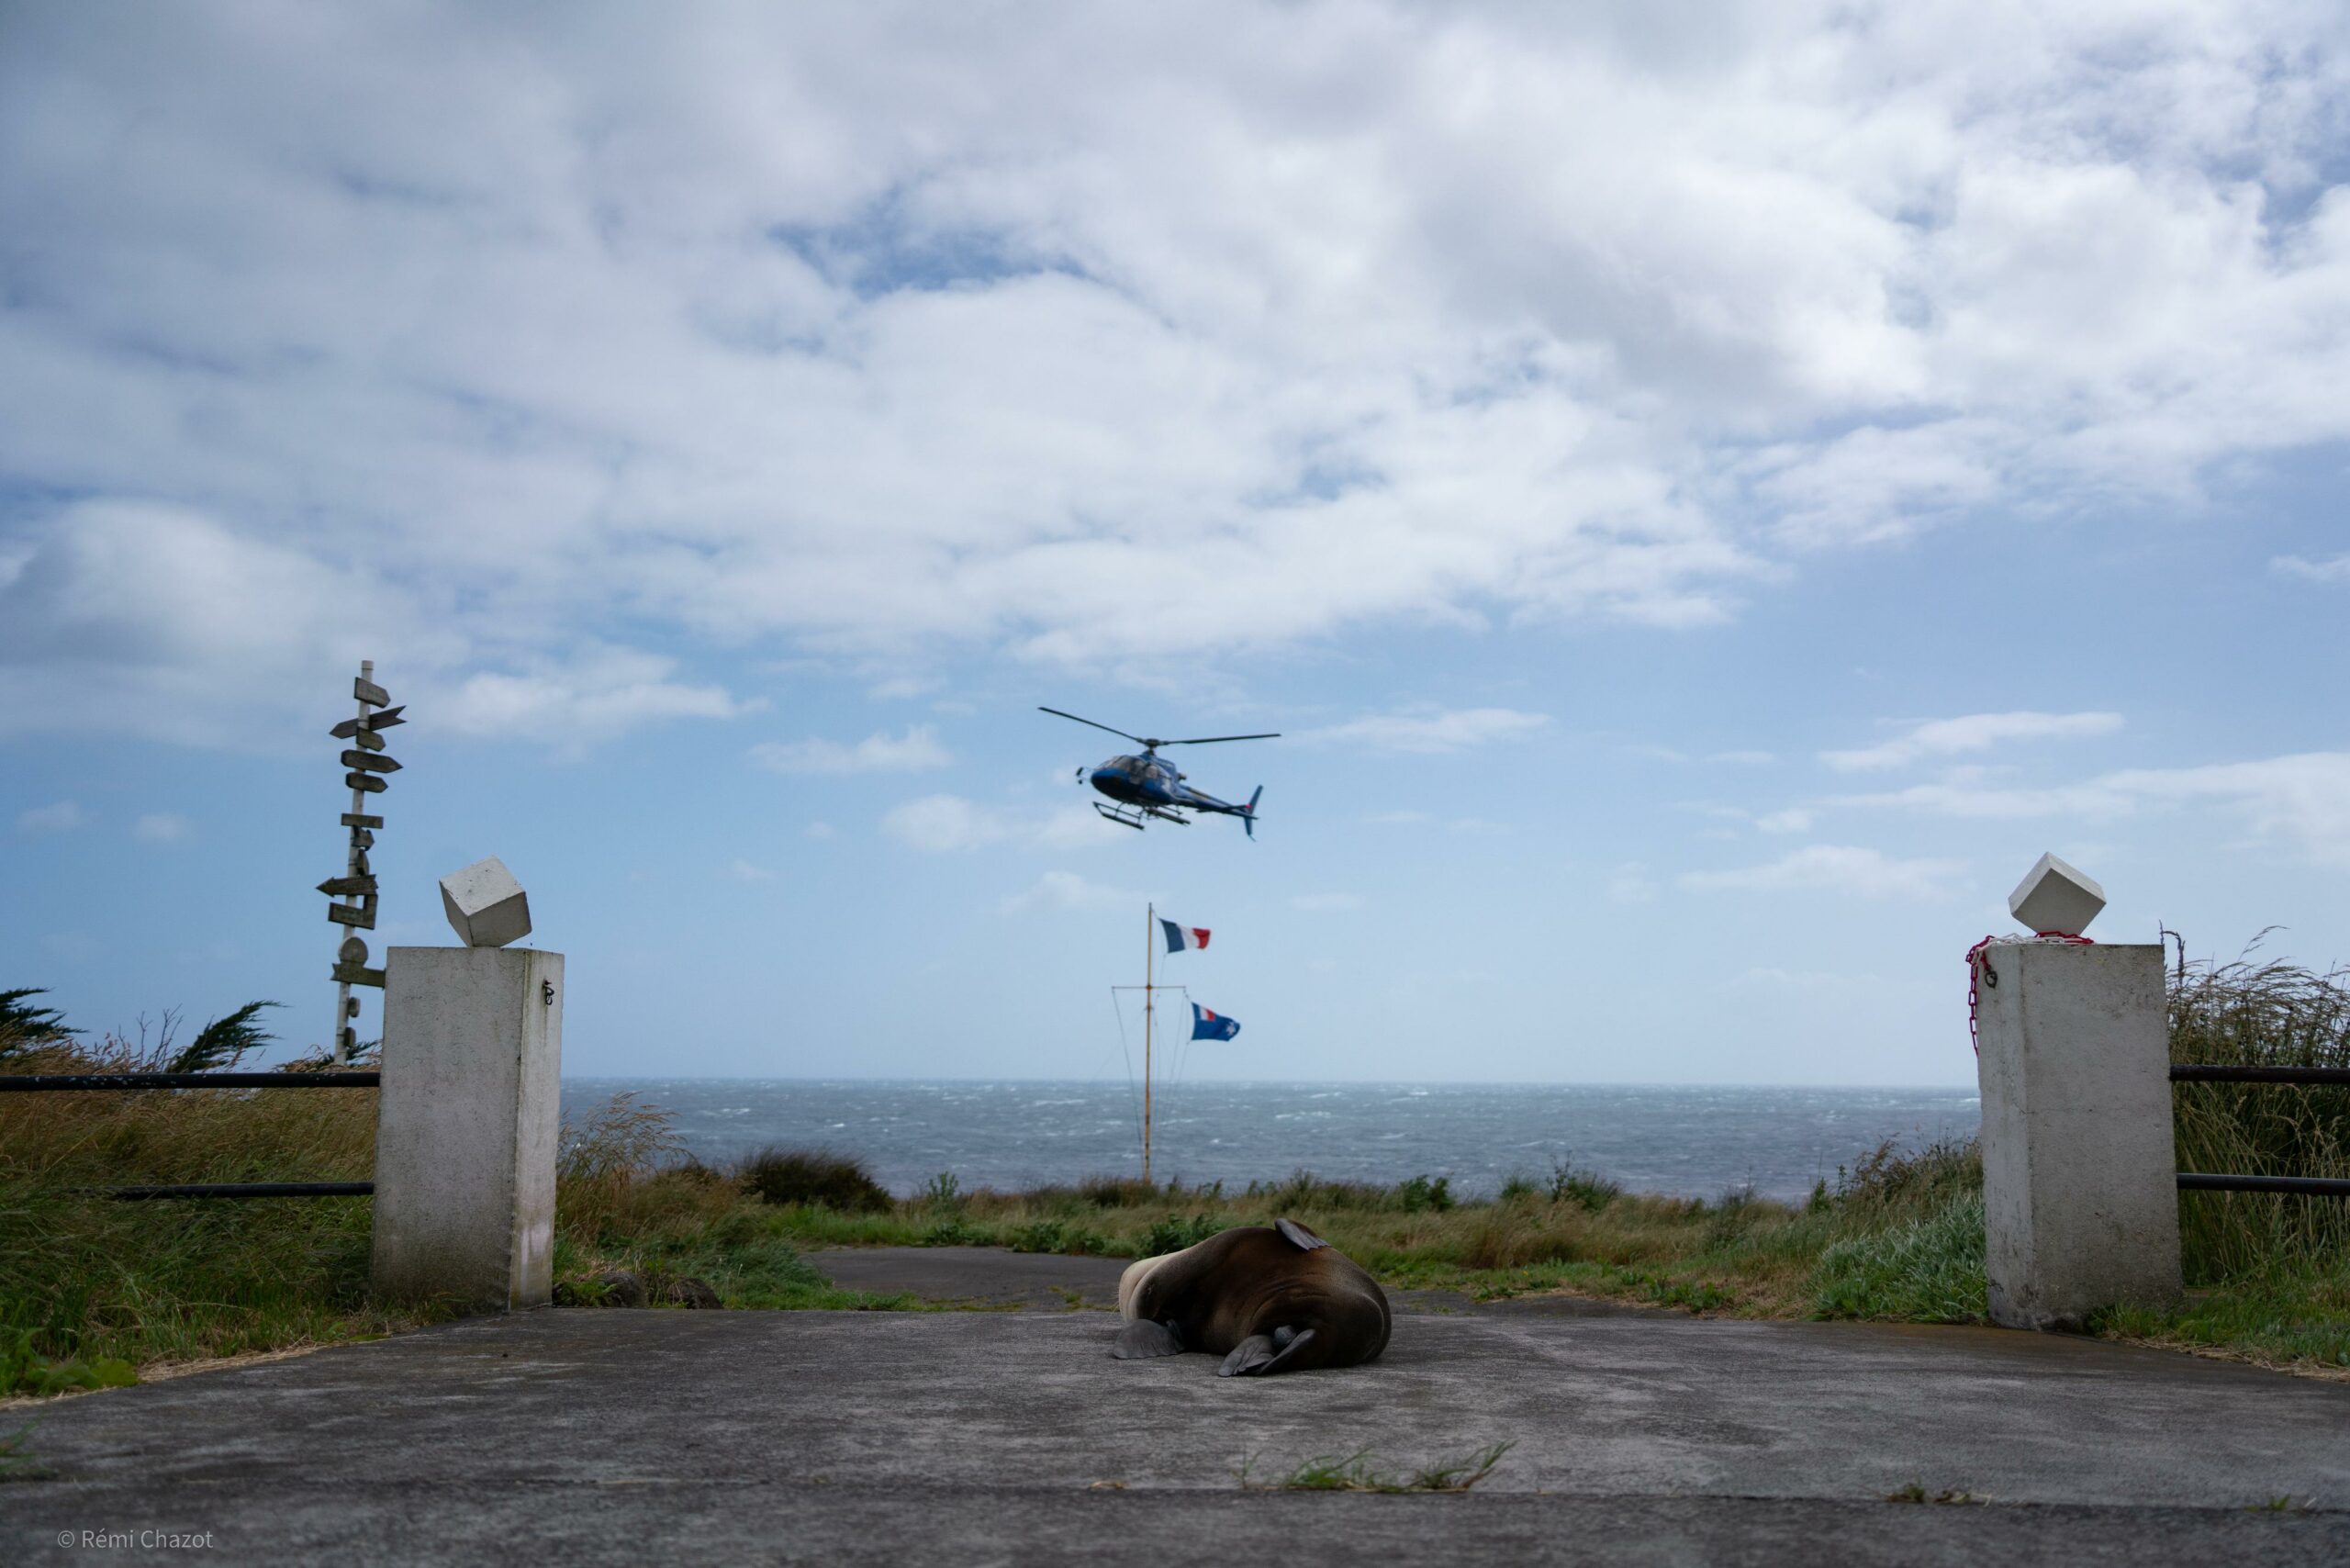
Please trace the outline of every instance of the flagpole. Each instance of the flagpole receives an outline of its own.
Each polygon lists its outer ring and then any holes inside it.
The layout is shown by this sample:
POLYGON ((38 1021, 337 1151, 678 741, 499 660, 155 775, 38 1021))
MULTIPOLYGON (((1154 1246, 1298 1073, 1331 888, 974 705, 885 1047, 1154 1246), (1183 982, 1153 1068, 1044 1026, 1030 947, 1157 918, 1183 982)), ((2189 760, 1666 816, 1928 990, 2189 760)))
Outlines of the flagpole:
POLYGON ((1143 1148, 1143 1174, 1147 1187, 1151 1183, 1152 1085, 1152 1030, 1155 1008, 1153 987, 1156 935, 1155 903, 1147 903, 1146 944, 1146 1060, 1143 1148))

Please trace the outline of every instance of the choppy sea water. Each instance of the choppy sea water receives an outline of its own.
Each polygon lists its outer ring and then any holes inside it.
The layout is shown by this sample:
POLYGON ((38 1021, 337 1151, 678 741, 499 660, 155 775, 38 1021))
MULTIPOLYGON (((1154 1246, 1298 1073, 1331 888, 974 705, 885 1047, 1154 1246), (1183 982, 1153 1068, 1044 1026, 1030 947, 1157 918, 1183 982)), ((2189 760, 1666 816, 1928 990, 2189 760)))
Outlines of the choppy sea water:
MULTIPOLYGON (((1559 1162, 1591 1169, 1633 1191, 1707 1198, 1742 1185, 1767 1196, 1796 1199, 1887 1138, 1906 1147, 1975 1134, 1980 1104, 1972 1090, 1270 1083, 1188 1083, 1158 1092, 1153 1115, 1154 1174, 1236 1187, 1306 1170, 1326 1178, 1392 1183, 1417 1174, 1450 1176, 1455 1192, 1489 1194, 1512 1172, 1543 1177, 1559 1162)), ((719 1163, 768 1144, 826 1148, 862 1158, 885 1186, 911 1193, 941 1171, 953 1171, 964 1188, 1015 1188, 1140 1171, 1140 1095, 1121 1082, 789 1081, 692 1079, 571 1079, 564 1086, 565 1112, 576 1122, 616 1093, 631 1092, 674 1114, 673 1128, 694 1155, 719 1163)))

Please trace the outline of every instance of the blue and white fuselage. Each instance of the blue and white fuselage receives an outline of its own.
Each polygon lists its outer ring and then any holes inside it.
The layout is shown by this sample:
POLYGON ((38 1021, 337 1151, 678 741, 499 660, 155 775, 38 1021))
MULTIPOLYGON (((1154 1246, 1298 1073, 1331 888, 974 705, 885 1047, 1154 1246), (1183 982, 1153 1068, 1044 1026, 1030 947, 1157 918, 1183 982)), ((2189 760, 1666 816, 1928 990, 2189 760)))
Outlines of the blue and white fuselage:
POLYGON ((1184 824, 1188 820, 1178 813, 1183 810, 1240 817, 1248 835, 1252 838, 1257 803, 1263 790, 1259 785, 1245 806, 1224 801, 1189 786, 1174 765, 1149 749, 1138 755, 1118 756, 1080 775, 1100 793, 1117 802, 1123 810, 1095 805, 1103 816, 1140 829, 1146 816, 1184 824))

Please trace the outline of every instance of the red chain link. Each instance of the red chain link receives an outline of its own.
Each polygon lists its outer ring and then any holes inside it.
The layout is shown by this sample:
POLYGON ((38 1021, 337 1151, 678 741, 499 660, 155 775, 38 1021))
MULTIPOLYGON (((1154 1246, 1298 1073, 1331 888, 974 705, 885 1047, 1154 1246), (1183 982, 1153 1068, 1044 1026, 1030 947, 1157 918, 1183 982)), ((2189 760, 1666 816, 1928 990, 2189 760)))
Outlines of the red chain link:
MULTIPOLYGON (((2003 938, 1987 935, 1967 950, 1965 957, 1969 976, 1967 997, 1971 1047, 1979 1057, 1979 1032, 1977 1019, 1979 1002, 1978 981, 1985 980, 1996 988, 1996 974, 1989 969, 1986 949, 1995 943, 2022 943, 2022 938, 2003 938)), ((2032 940, 2067 945, 2094 945, 2094 940, 2082 935, 2050 931, 2036 933, 2032 940)))

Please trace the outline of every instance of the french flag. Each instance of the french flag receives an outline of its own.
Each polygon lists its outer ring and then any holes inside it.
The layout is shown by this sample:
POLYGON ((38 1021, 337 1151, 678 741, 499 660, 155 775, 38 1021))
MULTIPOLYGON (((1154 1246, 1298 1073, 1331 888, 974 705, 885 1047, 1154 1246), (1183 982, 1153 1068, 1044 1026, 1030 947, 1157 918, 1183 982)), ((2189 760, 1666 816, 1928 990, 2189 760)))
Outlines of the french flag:
POLYGON ((1170 954, 1185 950, 1204 950, 1209 944, 1211 933, 1207 928, 1183 927, 1171 921, 1161 919, 1159 923, 1164 929, 1167 944, 1167 951, 1170 954))

